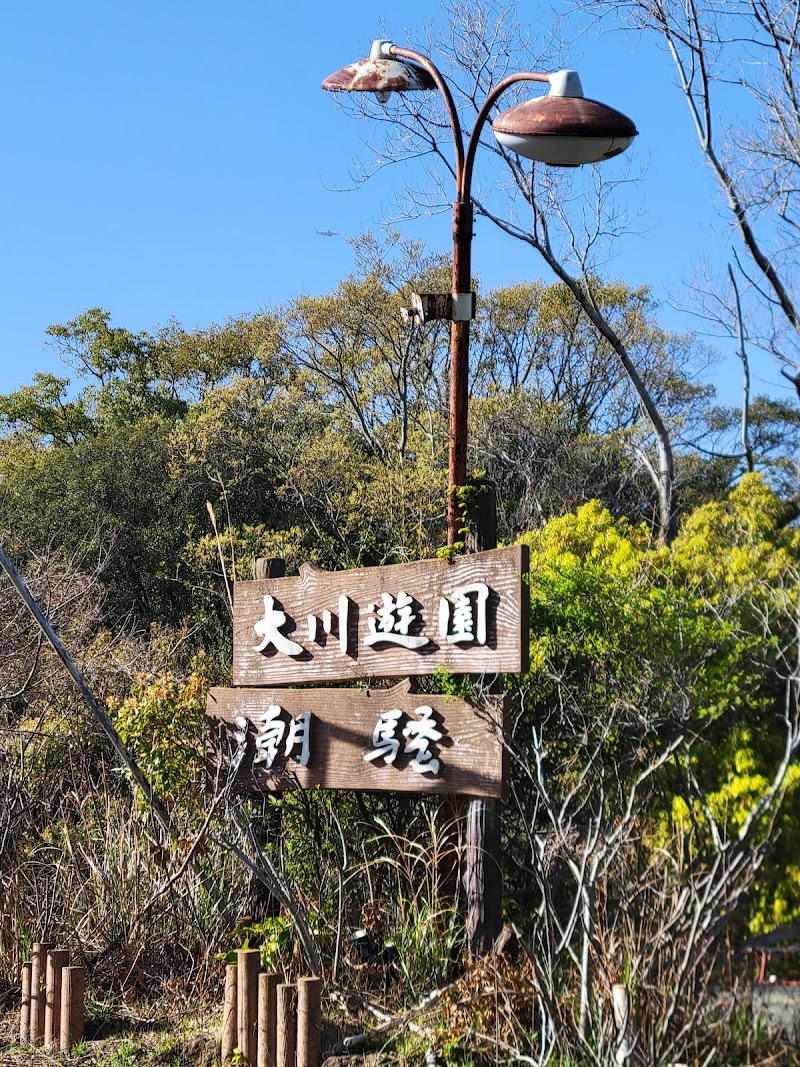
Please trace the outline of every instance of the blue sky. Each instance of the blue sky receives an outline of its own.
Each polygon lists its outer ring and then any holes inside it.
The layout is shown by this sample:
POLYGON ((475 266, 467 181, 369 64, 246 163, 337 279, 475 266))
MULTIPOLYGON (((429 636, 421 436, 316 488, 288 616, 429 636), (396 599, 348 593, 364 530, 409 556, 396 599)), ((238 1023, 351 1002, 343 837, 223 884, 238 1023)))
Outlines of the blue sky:
MULTIPOLYGON (((34 0, 6 8, 0 62, 4 163, 0 175, 0 393, 29 381, 35 371, 60 369, 56 354, 45 346, 45 329, 96 305, 108 309, 115 324, 150 331, 174 317, 191 329, 308 293, 328 292, 352 267, 352 253, 344 238, 375 226, 414 162, 392 169, 361 188, 343 194, 349 167, 366 131, 342 112, 319 86, 323 76, 364 54, 382 29, 398 43, 413 43, 404 26, 418 31, 439 14, 438 4, 409 0, 397 16, 394 5, 353 0, 346 5, 270 4, 256 0, 232 0, 227 4, 141 1, 135 5, 84 0, 34 0), (319 237, 314 229, 335 229, 340 237, 319 237)), ((699 255, 728 262, 730 236, 714 185, 702 165, 668 59, 648 43, 615 33, 581 38, 561 65, 579 67, 587 94, 626 111, 641 130, 633 150, 648 174, 631 189, 631 213, 643 207, 646 215, 623 240, 609 272, 632 284, 649 283, 660 300, 678 288, 699 255)), ((480 222, 473 250, 474 267, 485 285, 549 276, 529 251, 480 222)), ((448 251, 450 224, 446 214, 412 221, 403 230, 422 237, 431 251, 448 251)), ((723 393, 735 398, 739 389, 736 364, 726 364, 718 370, 723 393)), ((692 327, 690 321, 665 305, 663 319, 671 328, 692 327)), ((754 377, 778 380, 774 367, 754 368, 754 377)))

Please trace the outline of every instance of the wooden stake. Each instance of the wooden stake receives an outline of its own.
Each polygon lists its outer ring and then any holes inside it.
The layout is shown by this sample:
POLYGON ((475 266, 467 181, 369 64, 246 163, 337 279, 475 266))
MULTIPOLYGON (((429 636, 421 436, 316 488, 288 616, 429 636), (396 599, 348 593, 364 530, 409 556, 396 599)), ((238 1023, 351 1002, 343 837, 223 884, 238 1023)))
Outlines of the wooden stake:
POLYGON ((21 1044, 28 1043, 30 1031, 31 982, 31 963, 27 962, 23 964, 21 971, 21 1002, 19 1039, 21 1044))
POLYGON ((256 1064, 258 1020, 258 976, 260 968, 260 949, 242 949, 237 952, 238 967, 237 986, 238 1047, 244 1058, 251 1067, 256 1064))
POLYGON ((55 949, 48 952, 46 966, 44 1033, 44 1048, 51 1051, 58 1050, 60 1044, 60 1027, 62 983, 62 974, 63 968, 69 965, 69 951, 65 949, 55 949))
POLYGON ((299 980, 297 986, 297 1036, 296 1067, 320 1067, 321 1037, 321 1007, 322 979, 317 977, 307 977, 299 980))
POLYGON ((85 974, 84 968, 76 966, 67 966, 62 969, 60 1036, 60 1048, 61 1052, 67 1052, 82 1039, 84 1020, 85 974))
POLYGON ((225 972, 225 984, 220 1063, 224 1065, 230 1062, 237 1043, 238 1031, 237 990, 237 966, 233 964, 227 964, 225 972))
POLYGON ((261 973, 259 977, 258 994, 258 1038, 257 1067, 276 1067, 277 1049, 277 991, 279 983, 279 978, 277 974, 269 973, 261 973))
POLYGON ((51 942, 33 943, 32 950, 31 971, 30 1010, 29 1037, 30 1043, 35 1046, 43 1045, 45 1008, 46 1000, 44 983, 46 972, 46 962, 47 952, 56 946, 51 942))
POLYGON ((296 1003, 296 991, 294 986, 290 984, 280 984, 277 988, 277 1030, 276 1067, 295 1067, 296 1033, 297 1018, 296 1003))

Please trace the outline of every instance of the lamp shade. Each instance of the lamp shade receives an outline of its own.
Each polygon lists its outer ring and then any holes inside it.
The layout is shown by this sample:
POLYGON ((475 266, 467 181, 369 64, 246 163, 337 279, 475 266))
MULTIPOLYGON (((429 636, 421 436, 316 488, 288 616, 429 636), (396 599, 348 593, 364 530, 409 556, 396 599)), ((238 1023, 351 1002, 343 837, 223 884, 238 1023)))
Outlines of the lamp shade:
POLYGON ((599 102, 583 97, 579 78, 572 71, 550 76, 553 87, 550 95, 526 101, 503 112, 493 121, 492 128, 496 138, 503 146, 527 158, 557 166, 573 166, 605 160, 624 151, 638 132, 633 122, 621 112, 599 102))
POLYGON ((436 88, 433 79, 424 69, 407 62, 391 58, 371 58, 352 63, 329 76, 322 83, 322 88, 331 91, 364 91, 379 94, 387 94, 394 91, 422 90, 436 88))

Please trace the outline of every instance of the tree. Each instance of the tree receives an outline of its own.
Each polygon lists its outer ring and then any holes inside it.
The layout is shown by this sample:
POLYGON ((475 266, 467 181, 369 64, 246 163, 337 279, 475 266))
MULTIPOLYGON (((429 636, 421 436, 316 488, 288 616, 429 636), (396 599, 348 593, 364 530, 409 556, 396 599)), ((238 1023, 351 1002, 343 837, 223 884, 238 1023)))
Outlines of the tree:
POLYGON ((760 928, 767 913, 793 920, 800 909, 797 878, 774 854, 786 836, 789 861, 798 831, 796 792, 800 722, 796 679, 798 534, 781 528, 782 505, 757 476, 750 476, 726 499, 695 510, 668 551, 651 549, 646 531, 615 519, 593 502, 531 534, 531 674, 521 682, 512 751, 517 812, 507 827, 510 867, 527 870, 528 889, 517 883, 517 903, 537 979, 541 1063, 558 1051, 599 1063, 613 1061, 621 1039, 608 1009, 612 984, 625 982, 632 992, 634 1019, 627 1033, 637 1059, 658 1064, 688 1058, 698 1012, 736 924, 760 928))
MULTIPOLYGON (((773 357, 800 397, 800 314, 796 286, 800 196, 800 102, 798 95, 798 5, 774 0, 744 0, 731 4, 715 2, 681 4, 668 0, 629 0, 622 4, 601 4, 630 29, 649 32, 669 52, 690 114, 699 148, 717 183, 735 231, 728 281, 713 277, 695 288, 697 311, 737 341, 747 380, 750 348, 773 357)), ((798 514, 798 494, 796 479, 789 497, 788 519, 798 514)), ((597 5, 583 7, 596 18, 597 5)), ((742 452, 745 459, 748 452, 746 440, 742 452)))

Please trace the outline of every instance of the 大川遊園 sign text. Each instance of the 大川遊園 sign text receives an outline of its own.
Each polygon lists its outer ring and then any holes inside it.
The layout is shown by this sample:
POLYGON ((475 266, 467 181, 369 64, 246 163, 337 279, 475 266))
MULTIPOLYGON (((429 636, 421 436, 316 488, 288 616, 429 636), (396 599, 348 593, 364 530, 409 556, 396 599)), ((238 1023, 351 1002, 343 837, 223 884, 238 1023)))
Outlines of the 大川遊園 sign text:
POLYGON ((440 664, 453 673, 518 672, 526 669, 528 639, 526 614, 527 592, 522 579, 527 570, 527 549, 523 545, 456 558, 332 572, 304 564, 299 577, 237 583, 235 587, 233 680, 236 687, 430 674, 440 664))

